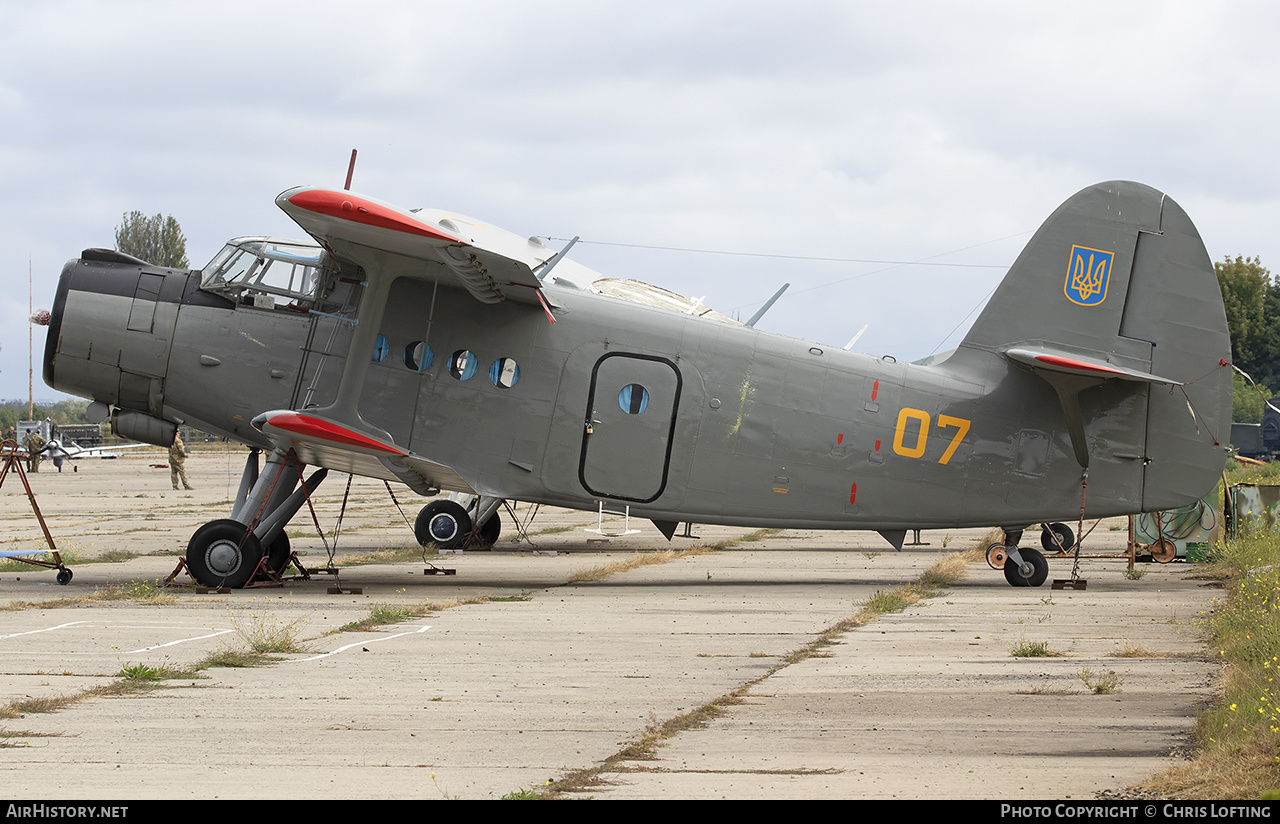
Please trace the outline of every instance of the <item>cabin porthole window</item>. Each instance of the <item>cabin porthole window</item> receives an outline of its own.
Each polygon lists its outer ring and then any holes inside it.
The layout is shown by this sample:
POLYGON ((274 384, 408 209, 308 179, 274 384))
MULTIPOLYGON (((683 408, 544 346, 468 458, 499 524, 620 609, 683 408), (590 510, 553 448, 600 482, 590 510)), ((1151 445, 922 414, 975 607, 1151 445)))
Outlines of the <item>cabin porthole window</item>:
POLYGON ((505 389, 513 387, 519 381, 520 373, 519 366, 513 358, 501 357, 494 361, 489 368, 489 377, 494 386, 505 389))
POLYGON ((641 414, 646 409, 649 402, 649 393, 643 386, 637 383, 633 383, 623 387, 618 396, 619 405, 624 412, 630 414, 641 414))
POLYGON ((450 360, 449 371, 450 375, 459 380, 465 381, 474 376, 477 370, 478 362, 474 353, 464 349, 455 351, 450 360))
POLYGON ((432 364, 434 355, 430 346, 421 341, 413 341, 405 347, 403 359, 405 366, 414 371, 425 371, 432 364))

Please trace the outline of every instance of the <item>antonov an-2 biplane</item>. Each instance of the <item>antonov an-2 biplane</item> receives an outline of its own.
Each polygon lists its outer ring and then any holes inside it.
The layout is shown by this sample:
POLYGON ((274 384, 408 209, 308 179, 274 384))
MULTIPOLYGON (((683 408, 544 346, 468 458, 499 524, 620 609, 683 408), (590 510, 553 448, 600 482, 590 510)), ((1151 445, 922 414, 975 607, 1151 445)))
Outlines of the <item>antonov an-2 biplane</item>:
POLYGON ((1219 287, 1201 239, 1183 209, 1161 192, 1129 181, 1088 187, 1065 202, 1035 233, 959 347, 941 362, 917 366, 772 334, 741 324, 618 299, 593 288, 595 274, 543 244, 451 212, 400 209, 344 190, 295 187, 275 200, 315 243, 253 237, 231 240, 202 271, 167 270, 117 252, 91 248, 63 268, 47 338, 43 377, 54 388, 87 397, 122 437, 167 446, 182 423, 252 446, 231 517, 203 524, 188 542, 187 564, 201 584, 240 587, 260 566, 282 569, 289 555, 285 526, 329 469, 400 482, 421 495, 456 494, 427 503, 417 518, 417 539, 446 547, 498 537, 500 503, 515 500, 589 510, 627 507, 671 537, 679 522, 800 528, 876 530, 900 549, 907 529, 1002 525, 1008 582, 1038 587, 1049 571, 1043 553, 1017 544, 1026 525, 1168 509, 1196 501, 1214 485, 1225 461, 1230 409, 1230 347, 1219 287))

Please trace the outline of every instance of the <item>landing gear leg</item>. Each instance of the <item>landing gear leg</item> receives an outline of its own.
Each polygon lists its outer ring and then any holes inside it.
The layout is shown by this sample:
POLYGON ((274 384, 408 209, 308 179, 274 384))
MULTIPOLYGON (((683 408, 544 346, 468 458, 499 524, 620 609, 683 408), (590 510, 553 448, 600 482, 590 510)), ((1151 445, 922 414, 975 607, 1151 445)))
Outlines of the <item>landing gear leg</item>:
MULTIPOLYGON (((1043 554, 1033 548, 1017 546, 1024 530, 1020 528, 1004 528, 1005 544, 1003 548, 1007 556, 1004 560, 1003 569, 1007 582, 1013 587, 1040 587, 1048 577, 1048 564, 1043 554)), ((993 547, 987 551, 989 562, 992 556, 993 547)))
POLYGON ((268 572, 278 575, 287 565, 291 553, 289 540, 283 529, 327 475, 327 469, 317 470, 301 484, 303 466, 292 453, 273 451, 268 458, 266 470, 258 473, 258 453, 255 449, 248 456, 232 517, 209 522, 196 531, 189 543, 186 556, 188 568, 200 584, 212 587, 242 588, 250 583, 265 554, 268 572))

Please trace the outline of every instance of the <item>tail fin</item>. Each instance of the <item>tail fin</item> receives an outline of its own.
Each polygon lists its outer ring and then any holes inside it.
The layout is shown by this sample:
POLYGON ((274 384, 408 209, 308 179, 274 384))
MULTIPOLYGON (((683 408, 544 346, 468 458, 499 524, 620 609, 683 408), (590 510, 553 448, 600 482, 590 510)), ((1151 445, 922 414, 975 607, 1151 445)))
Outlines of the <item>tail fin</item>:
POLYGON ((1231 412, 1230 345, 1220 289, 1201 238, 1187 215, 1174 201, 1155 189, 1133 182, 1108 182, 1085 189, 1065 202, 1043 224, 1020 255, 960 347, 997 353, 1033 371, 1052 385, 1061 401, 1077 460, 1087 468, 1090 458, 1089 419, 1082 410, 1079 394, 1107 380, 1131 383, 1133 396, 1147 400, 1124 413, 1146 415, 1142 509, 1146 511, 1180 505, 1204 494, 1217 480, 1225 459, 1231 412))

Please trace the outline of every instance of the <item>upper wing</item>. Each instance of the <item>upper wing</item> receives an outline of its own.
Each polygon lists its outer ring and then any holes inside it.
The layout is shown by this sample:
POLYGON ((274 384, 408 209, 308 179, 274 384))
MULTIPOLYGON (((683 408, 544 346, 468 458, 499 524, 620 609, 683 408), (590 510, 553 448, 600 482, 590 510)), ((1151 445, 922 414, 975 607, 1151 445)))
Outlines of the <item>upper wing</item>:
POLYGON ((459 215, 429 210, 409 211, 349 192, 310 187, 299 187, 285 191, 276 198, 277 205, 331 253, 361 265, 369 276, 441 278, 463 287, 479 301, 492 304, 507 299, 537 305, 541 303, 541 283, 533 271, 553 256, 553 252, 535 237, 527 239, 485 223, 459 215))

